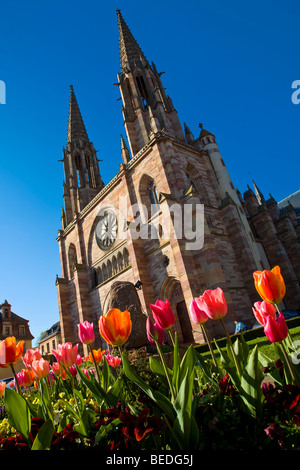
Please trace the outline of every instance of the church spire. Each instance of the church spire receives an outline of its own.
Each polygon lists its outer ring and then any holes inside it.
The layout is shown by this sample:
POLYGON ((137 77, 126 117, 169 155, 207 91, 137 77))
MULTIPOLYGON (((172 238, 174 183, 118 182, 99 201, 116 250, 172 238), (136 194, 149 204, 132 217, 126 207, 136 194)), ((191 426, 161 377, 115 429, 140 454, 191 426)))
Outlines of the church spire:
POLYGON ((121 71, 125 72, 127 68, 127 64, 133 65, 139 62, 147 63, 147 60, 144 55, 140 47, 137 42, 133 36, 122 15, 119 9, 117 10, 119 33, 120 60, 121 66, 121 71))
POLYGON ((124 119, 124 124, 132 157, 136 155, 149 141, 158 130, 164 130, 164 132, 172 137, 185 142, 185 137, 175 109, 170 98, 166 94, 161 78, 162 73, 158 72, 154 64, 150 64, 147 60, 140 47, 128 27, 121 14, 120 10, 117 10, 119 34, 121 71, 118 75, 119 89, 121 93, 123 104, 122 110, 124 119))
POLYGON ((62 225, 64 229, 74 218, 95 196, 100 191, 104 185, 100 173, 97 153, 92 143, 89 139, 80 111, 72 84, 70 90, 69 114, 68 125, 67 145, 63 152, 64 173, 65 177, 63 186, 64 192, 64 212, 62 212, 62 225))
POLYGON ((74 142, 80 139, 84 140, 85 142, 89 141, 88 137, 82 117, 72 85, 70 85, 70 97, 69 112, 68 131, 67 142, 74 142))
POLYGON ((252 180, 255 192, 256 197, 260 205, 263 205, 265 203, 265 199, 262 192, 260 190, 256 184, 254 180, 252 180))

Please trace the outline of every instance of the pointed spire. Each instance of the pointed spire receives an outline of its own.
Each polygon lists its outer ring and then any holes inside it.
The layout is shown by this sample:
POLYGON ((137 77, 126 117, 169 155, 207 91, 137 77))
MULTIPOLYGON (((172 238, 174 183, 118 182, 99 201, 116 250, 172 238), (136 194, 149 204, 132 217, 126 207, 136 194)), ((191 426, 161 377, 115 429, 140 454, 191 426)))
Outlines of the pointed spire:
POLYGON ((127 63, 132 64, 136 62, 143 61, 147 64, 147 60, 123 18, 119 9, 117 9, 118 22, 119 30, 119 37, 120 57, 121 69, 123 73, 127 67, 127 63))
POLYGON ((184 129, 187 142, 190 144, 193 142, 194 142, 194 136, 187 124, 184 121, 184 129))
POLYGON ((256 197, 260 205, 262 205, 266 202, 265 201, 264 197, 262 193, 259 189, 254 181, 255 180, 252 180, 254 188, 255 194, 256 197))
POLYGON ((85 140, 87 142, 89 141, 88 137, 82 117, 80 111, 72 85, 70 87, 70 99, 69 112, 68 131, 67 142, 73 142, 79 139, 85 140))
POLYGON ((120 135, 121 141, 121 153, 124 165, 125 164, 127 164, 130 160, 130 153, 127 146, 122 134, 120 135))

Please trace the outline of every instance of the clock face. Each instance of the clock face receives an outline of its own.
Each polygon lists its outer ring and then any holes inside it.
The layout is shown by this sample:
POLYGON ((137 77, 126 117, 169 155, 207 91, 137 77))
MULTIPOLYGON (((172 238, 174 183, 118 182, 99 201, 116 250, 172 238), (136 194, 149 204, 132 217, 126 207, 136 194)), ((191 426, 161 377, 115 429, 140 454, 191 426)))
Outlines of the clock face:
POLYGON ((106 211, 97 224, 96 233, 95 233, 98 246, 103 250, 109 250, 115 242, 118 228, 116 215, 114 213, 106 211))

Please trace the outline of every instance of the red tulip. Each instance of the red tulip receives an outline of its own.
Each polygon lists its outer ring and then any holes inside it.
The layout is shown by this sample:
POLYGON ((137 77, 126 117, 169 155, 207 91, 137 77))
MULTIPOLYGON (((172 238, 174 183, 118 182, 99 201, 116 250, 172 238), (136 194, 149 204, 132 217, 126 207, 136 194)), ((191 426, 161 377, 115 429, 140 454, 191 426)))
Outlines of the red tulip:
POLYGON ((276 307, 268 302, 264 301, 257 301, 252 308, 254 315, 259 323, 262 325, 264 325, 266 317, 269 315, 271 315, 275 321, 276 319, 276 307))
POLYGON ((29 369, 23 369, 17 374, 17 380, 19 385, 28 387, 31 386, 34 381, 35 377, 35 375, 33 371, 29 369))
POLYGON ((203 295, 195 299, 197 305, 200 310, 205 312, 208 317, 214 320, 217 320, 222 318, 226 315, 227 311, 227 306, 224 295, 223 290, 219 287, 213 290, 210 289, 205 291, 203 295))
POLYGON ((77 355, 78 345, 77 343, 73 348, 71 342, 65 342, 67 343, 60 344, 58 345, 58 349, 56 350, 52 350, 52 354, 53 354, 58 362, 62 364, 66 367, 69 367, 75 364, 76 364, 77 359, 77 355))
POLYGON ((164 335, 164 331, 162 328, 152 321, 150 317, 147 317, 146 326, 147 333, 147 337, 150 343, 155 344, 157 341, 160 345, 161 344, 163 343, 164 335))
POLYGON ((279 266, 275 266, 271 271, 267 270, 261 271, 257 271, 253 273, 254 281, 256 289, 262 299, 273 304, 279 304, 282 300, 285 294, 286 290, 285 284, 279 266))
POLYGON ((82 343, 87 345, 93 343, 95 339, 95 336, 93 327, 93 323, 90 323, 86 321, 83 323, 81 323, 77 325, 79 338, 82 343))
POLYGON ((166 330, 164 329, 169 329, 174 325, 175 321, 175 317, 173 312, 170 306, 169 300, 167 298, 165 302, 161 300, 157 300, 155 304, 150 304, 150 307, 152 311, 154 320, 157 326, 158 325, 161 329, 166 330))
POLYGON ((269 315, 265 317, 264 330, 264 331, 269 340, 273 343, 282 341, 287 337, 288 333, 288 328, 283 314, 280 312, 276 321, 273 316, 269 315))
POLYGON ((196 299, 193 299, 189 307, 190 313, 191 318, 194 323, 202 324, 206 322, 209 318, 204 310, 201 310, 198 305, 196 299))

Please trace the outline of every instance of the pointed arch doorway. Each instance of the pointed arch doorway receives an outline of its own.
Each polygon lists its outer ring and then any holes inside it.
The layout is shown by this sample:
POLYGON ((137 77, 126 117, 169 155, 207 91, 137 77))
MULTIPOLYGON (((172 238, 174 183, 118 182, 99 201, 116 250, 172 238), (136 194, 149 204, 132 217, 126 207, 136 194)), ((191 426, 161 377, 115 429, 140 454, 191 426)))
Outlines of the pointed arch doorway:
POLYGON ((181 285, 178 279, 174 277, 168 277, 164 282, 161 289, 161 299, 164 300, 168 299, 173 312, 174 312, 176 320, 175 324, 175 328, 177 332, 179 343, 190 343, 194 342, 194 340, 191 323, 189 315, 181 285))

